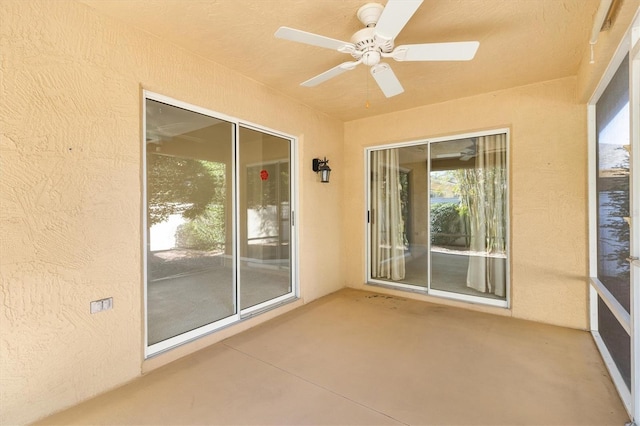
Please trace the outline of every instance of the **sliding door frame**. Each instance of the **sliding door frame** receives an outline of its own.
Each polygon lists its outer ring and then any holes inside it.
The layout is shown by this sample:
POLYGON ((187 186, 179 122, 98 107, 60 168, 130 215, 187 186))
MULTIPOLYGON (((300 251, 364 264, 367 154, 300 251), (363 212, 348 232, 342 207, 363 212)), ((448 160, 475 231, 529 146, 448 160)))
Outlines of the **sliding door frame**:
MULTIPOLYGON (((442 298, 509 309, 511 305, 511 202, 510 192, 511 190, 510 151, 511 140, 509 128, 497 128, 477 132, 454 134, 433 138, 429 138, 389 144, 385 144, 367 147, 364 151, 365 173, 365 204, 364 208, 365 226, 365 264, 364 279, 366 284, 392 289, 412 292, 442 298), (489 136, 497 134, 506 134, 506 154, 507 164, 505 200, 506 204, 506 228, 505 233, 507 241, 506 248, 507 259, 506 266, 506 291, 505 300, 499 300, 433 289, 431 287, 431 259, 427 266, 427 283, 426 287, 397 282, 387 281, 373 278, 371 272, 371 235, 372 229, 370 217, 371 204, 371 163, 370 158, 372 152, 388 149, 427 145, 427 176, 428 182, 427 191, 431 191, 431 143, 443 142, 476 137, 489 136)), ((431 209, 429 204, 427 211, 427 238, 429 253, 431 250, 431 209)))
POLYGON ((142 90, 142 127, 141 131, 142 161, 141 187, 142 207, 141 223, 142 229, 142 272, 143 302, 144 358, 149 358, 259 314, 293 301, 300 297, 299 285, 298 226, 299 219, 297 215, 299 198, 297 194, 298 180, 298 138, 292 135, 233 117, 150 91, 142 90), (146 108, 146 100, 152 100, 231 123, 233 144, 232 151, 232 222, 233 284, 235 313, 229 316, 151 345, 148 341, 148 305, 147 246, 148 236, 147 212, 148 208, 147 199, 146 108), (240 221, 239 202, 239 165, 240 127, 275 136, 289 141, 290 199, 290 291, 285 294, 241 310, 240 297, 240 283, 238 279, 240 260, 239 225, 240 221))

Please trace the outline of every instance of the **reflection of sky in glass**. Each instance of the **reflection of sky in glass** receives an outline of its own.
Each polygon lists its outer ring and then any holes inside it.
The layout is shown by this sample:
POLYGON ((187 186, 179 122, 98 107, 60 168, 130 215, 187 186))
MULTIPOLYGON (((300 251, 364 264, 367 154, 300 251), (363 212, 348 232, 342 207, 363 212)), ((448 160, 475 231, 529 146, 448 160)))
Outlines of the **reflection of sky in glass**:
POLYGON ((598 136, 599 152, 599 171, 609 170, 613 168, 620 168, 624 164, 628 164, 629 153, 621 147, 630 143, 630 137, 629 122, 630 124, 629 102, 627 102, 607 124, 600 132, 598 136))
POLYGON ((150 251, 153 252, 163 250, 170 250, 176 248, 176 234, 179 226, 185 223, 186 221, 182 216, 182 214, 171 214, 166 221, 151 226, 149 238, 150 242, 150 251))

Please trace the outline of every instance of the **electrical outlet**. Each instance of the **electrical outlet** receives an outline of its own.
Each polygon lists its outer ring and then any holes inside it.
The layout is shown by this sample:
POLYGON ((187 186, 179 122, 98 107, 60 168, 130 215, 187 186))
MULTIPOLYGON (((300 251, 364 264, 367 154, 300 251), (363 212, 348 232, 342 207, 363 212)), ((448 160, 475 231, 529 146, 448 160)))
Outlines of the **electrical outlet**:
POLYGON ((110 296, 110 298, 102 299, 102 311, 112 309, 113 305, 113 300, 110 296))
POLYGON ((102 311, 102 305, 103 307, 102 301, 92 301, 90 304, 90 313, 93 314, 102 311))
POLYGON ((106 310, 112 309, 113 305, 113 299, 114 298, 110 297, 108 298, 102 299, 95 301, 90 302, 90 313, 92 314, 100 312, 106 310))

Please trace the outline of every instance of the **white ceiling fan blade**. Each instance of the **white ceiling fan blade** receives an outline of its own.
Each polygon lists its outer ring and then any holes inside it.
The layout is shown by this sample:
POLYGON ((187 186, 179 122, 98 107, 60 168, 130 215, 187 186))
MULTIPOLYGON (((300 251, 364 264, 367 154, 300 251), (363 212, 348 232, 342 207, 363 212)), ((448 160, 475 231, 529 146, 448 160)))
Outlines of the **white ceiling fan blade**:
POLYGON ((385 63, 379 63, 379 64, 372 66, 370 70, 371 74, 386 97, 389 98, 404 92, 405 91, 389 65, 385 63))
POLYGON ((391 55, 396 61, 464 61, 473 59, 479 46, 479 41, 468 41, 466 42, 432 43, 420 44, 402 45, 395 48, 391 55))
POLYGON ((330 38, 316 34, 283 26, 278 29, 275 34, 275 37, 296 42, 303 43, 319 47, 326 48, 348 53, 356 49, 352 43, 330 38))
POLYGON ((345 62, 306 81, 300 84, 303 86, 309 87, 313 87, 318 85, 324 82, 345 72, 351 70, 361 62, 345 62))
POLYGON ((424 0, 388 0, 388 1, 375 27, 375 36, 386 40, 394 40, 416 11, 423 1, 424 0))

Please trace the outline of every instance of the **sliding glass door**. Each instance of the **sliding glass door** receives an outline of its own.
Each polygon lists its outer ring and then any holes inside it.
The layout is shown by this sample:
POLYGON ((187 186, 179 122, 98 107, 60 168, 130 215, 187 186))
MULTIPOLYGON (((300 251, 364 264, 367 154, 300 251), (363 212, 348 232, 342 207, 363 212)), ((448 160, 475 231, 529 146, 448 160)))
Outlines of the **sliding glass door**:
POLYGON ((509 278, 508 249, 508 198, 507 131, 428 140, 423 142, 370 149, 367 154, 370 183, 368 190, 368 283, 386 285, 446 297, 504 307, 508 306, 509 278))
POLYGON ((230 324, 257 310, 266 309, 295 296, 293 258, 294 230, 290 219, 293 212, 292 154, 294 147, 292 139, 262 129, 215 117, 213 113, 157 95, 146 93, 145 118, 145 281, 147 355, 153 354, 230 324))

